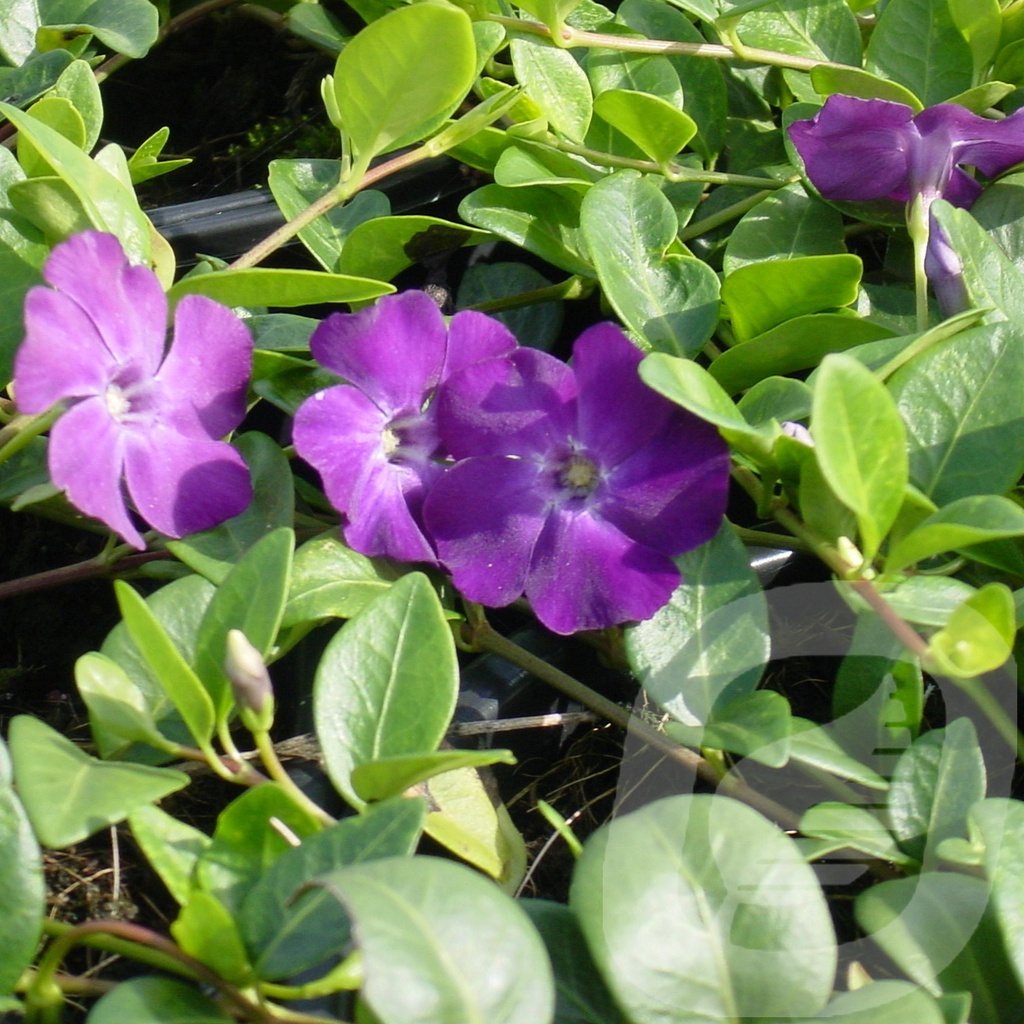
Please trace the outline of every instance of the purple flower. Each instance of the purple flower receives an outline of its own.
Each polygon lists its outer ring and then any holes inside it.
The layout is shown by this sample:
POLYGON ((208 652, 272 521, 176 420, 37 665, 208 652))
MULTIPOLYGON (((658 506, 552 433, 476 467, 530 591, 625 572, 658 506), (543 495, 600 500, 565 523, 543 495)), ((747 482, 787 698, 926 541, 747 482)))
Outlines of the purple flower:
POLYGON ((432 399, 439 384, 460 369, 476 361, 508 353, 516 347, 516 339, 499 321, 471 310, 455 314, 448 327, 434 302, 423 292, 410 291, 382 298, 377 304, 353 314, 334 314, 322 323, 311 337, 311 350, 316 360, 348 381, 310 396, 296 412, 293 435, 297 452, 320 473, 328 499, 347 519, 344 531, 347 543, 355 550, 370 556, 384 555, 405 561, 437 562, 433 546, 423 530, 421 512, 427 492, 445 469, 440 460, 448 454, 441 447, 432 399))
POLYGON ((14 390, 20 411, 39 414, 61 401, 69 407, 51 429, 48 454, 50 476, 79 510, 103 522, 135 547, 146 547, 126 505, 125 489, 140 517, 167 536, 180 537, 214 525, 245 510, 252 497, 247 467, 237 451, 219 439, 239 424, 244 415, 252 346, 248 330, 230 310, 202 296, 185 296, 175 308, 173 341, 167 349, 167 299, 154 273, 147 267, 130 265, 116 236, 87 230, 56 246, 43 267, 43 277, 52 287, 31 288, 25 302, 26 336, 15 357, 14 390))
POLYGON ((526 349, 474 365, 451 377, 438 396, 441 439, 459 461, 437 482, 426 502, 425 519, 441 560, 466 598, 489 606, 503 606, 525 593, 539 619, 553 631, 565 634, 648 618, 669 599, 681 576, 672 558, 706 541, 717 532, 724 512, 729 472, 729 452, 715 429, 649 389, 637 375, 642 354, 613 324, 600 324, 585 331, 575 343, 573 368, 542 352, 526 349))
POLYGON ((981 117, 954 103, 931 106, 915 115, 909 106, 884 100, 866 100, 844 95, 832 95, 813 119, 792 123, 788 132, 804 163, 807 177, 825 200, 866 201, 888 199, 906 203, 921 195, 928 201, 941 197, 960 207, 969 207, 981 192, 981 187, 960 165, 976 166, 987 177, 993 177, 1024 158, 1024 108, 999 121, 981 117))

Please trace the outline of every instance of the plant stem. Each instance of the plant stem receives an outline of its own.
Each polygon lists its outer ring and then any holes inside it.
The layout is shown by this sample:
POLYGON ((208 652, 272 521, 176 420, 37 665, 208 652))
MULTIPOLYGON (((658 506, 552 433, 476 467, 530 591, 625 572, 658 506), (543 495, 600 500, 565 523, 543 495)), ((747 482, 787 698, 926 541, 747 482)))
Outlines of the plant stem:
POLYGON ((262 762, 272 780, 277 783, 295 804, 324 826, 329 827, 336 823, 336 819, 307 796, 287 773, 278 757, 269 733, 265 730, 253 731, 254 740, 262 762))
POLYGON ((112 562, 104 554, 67 566, 0 583, 0 601, 72 582, 128 572, 148 562, 171 558, 169 552, 157 551, 130 555, 112 562))
POLYGON ((741 216, 772 195, 775 189, 763 189, 763 190, 728 206, 712 214, 697 221, 693 221, 678 233, 680 241, 686 242, 731 221, 741 216))
POLYGON ((482 618, 469 628, 467 641, 478 648, 489 651, 523 668, 570 698, 582 704, 625 731, 635 736, 727 795, 748 804, 784 827, 795 828, 798 820, 792 811, 751 788, 734 775, 722 775, 703 757, 686 747, 680 745, 624 708, 598 693, 578 680, 524 649, 498 632, 482 618))
POLYGON ((64 405, 58 402, 44 413, 32 416, 20 415, 14 417, 0 432, 0 463, 4 462, 22 450, 36 437, 48 429, 64 411, 64 405))
POLYGON ((585 298, 591 294, 595 286, 594 280, 576 274, 560 283, 496 299, 488 300, 466 307, 474 310, 490 314, 517 309, 545 302, 562 300, 571 301, 585 298))

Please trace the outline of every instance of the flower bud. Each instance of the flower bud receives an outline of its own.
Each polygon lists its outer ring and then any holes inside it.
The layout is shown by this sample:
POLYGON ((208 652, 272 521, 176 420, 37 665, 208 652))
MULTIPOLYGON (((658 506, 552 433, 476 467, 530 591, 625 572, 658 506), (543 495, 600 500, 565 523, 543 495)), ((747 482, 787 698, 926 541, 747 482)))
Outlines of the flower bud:
POLYGON ((223 665, 224 671, 230 682, 241 720, 245 727, 254 732, 264 732, 269 729, 274 717, 274 701, 271 681, 262 655, 251 643, 241 630, 233 629, 228 632, 226 642, 226 657, 223 665))

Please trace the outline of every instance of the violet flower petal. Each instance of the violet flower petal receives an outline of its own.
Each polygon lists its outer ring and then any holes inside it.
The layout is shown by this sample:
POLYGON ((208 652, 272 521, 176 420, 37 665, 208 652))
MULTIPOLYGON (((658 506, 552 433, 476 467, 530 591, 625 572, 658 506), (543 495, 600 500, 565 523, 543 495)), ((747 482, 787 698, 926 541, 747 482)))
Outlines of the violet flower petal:
POLYGON ((332 314, 317 327, 310 340, 311 351, 317 361, 363 391, 383 411, 390 414, 419 411, 429 391, 437 385, 445 358, 447 331, 440 310, 425 292, 406 291, 382 297, 376 304, 352 314, 332 314))
POLYGON ((444 380, 465 367, 485 359, 507 355, 519 347, 516 338, 499 320, 474 310, 464 310, 455 314, 449 322, 446 355, 439 379, 444 380))
POLYGON ((15 396, 19 410, 31 415, 42 413, 60 400, 102 394, 109 380, 113 362, 91 318, 68 296, 49 288, 36 286, 28 291, 25 301, 26 336, 16 352, 14 362, 15 396))
POLYGON ((93 321, 112 359, 118 362, 133 362, 146 377, 155 371, 164 355, 167 300, 156 276, 148 267, 131 265, 115 235, 94 231, 85 231, 71 237, 53 249, 43 267, 44 279, 75 301, 93 321))
POLYGON ((913 123, 913 111, 909 106, 882 100, 867 100, 841 95, 832 95, 813 119, 795 122, 789 126, 789 134, 804 163, 807 177, 824 198, 834 200, 867 201, 885 198, 906 198, 905 192, 908 169, 908 154, 918 141, 919 135, 913 123))
POLYGON ((532 459, 515 459, 498 456, 481 456, 458 462, 435 484, 425 503, 424 516, 427 527, 436 542, 440 559, 451 574, 456 587, 470 600, 490 606, 504 606, 524 593, 534 545, 545 521, 549 496, 545 491, 540 465, 532 459))
POLYGON ((173 342, 164 361, 154 379, 161 397, 161 419, 183 435, 204 438, 219 438, 231 431, 244 417, 251 366, 252 340, 246 325, 226 307, 205 297, 189 295, 181 299, 175 310, 173 342))
POLYGON ((526 583, 526 595, 541 622, 555 633, 569 634, 582 630, 604 628, 620 622, 647 619, 668 601, 680 580, 678 569, 668 557, 630 539, 615 526, 589 511, 563 510, 549 517, 534 549, 531 571, 526 583))
POLYGON ((252 489, 248 469, 239 452, 226 442, 186 436, 153 421, 124 434, 124 466, 127 488, 135 506, 144 519, 163 534, 175 538, 209 528, 244 511, 252 500, 252 489))
POLYGON ((729 485, 730 459, 726 444, 712 425, 679 409, 665 430, 651 443, 640 449, 609 472, 600 501, 600 515, 613 523, 627 535, 666 555, 675 556, 703 544, 717 533, 726 508, 729 485))
POLYGON ((506 357, 487 360, 465 368, 442 383, 436 399, 438 424, 443 445, 456 459, 477 455, 522 455, 547 452, 556 445, 563 445, 576 428, 576 383, 572 370, 557 358, 536 350, 521 348, 506 357))
POLYGON ((930 216, 930 221, 928 242, 925 254, 925 272, 934 291, 940 306, 947 317, 954 315, 969 308, 969 297, 963 275, 963 265, 959 256, 950 244, 948 238, 934 216, 930 216))
POLYGON ((101 521, 136 548, 144 550, 145 544, 128 513, 121 483, 124 457, 124 436, 118 423, 110 415, 102 398, 97 397, 83 400, 64 413, 51 429, 48 453, 49 472, 54 485, 64 490, 70 503, 85 514, 101 521))
POLYGON ((1024 108, 1001 120, 995 120, 979 116, 955 104, 941 104, 921 111, 915 118, 923 133, 937 118, 942 118, 945 130, 953 148, 955 162, 976 167, 987 177, 993 177, 1024 159, 1024 108))

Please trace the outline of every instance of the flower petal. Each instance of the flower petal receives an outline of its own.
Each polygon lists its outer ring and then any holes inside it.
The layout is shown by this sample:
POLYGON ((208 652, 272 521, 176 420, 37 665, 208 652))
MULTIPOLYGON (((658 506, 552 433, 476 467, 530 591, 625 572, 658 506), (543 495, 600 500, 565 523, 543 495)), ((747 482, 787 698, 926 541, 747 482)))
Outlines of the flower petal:
POLYGON ((713 426, 682 410, 678 410, 661 434, 611 471, 599 500, 600 515, 638 542, 669 556, 679 555, 709 540, 719 529, 728 497, 730 462, 727 446, 713 426))
POLYGON ((605 628, 619 623, 649 618, 668 601, 680 578, 678 569, 668 557, 633 541, 612 524, 585 510, 571 511, 567 508, 549 516, 534 550, 530 573, 526 583, 526 595, 541 622, 555 633, 569 634, 583 630, 605 628))
POLYGON ((253 498, 248 468, 238 451, 225 442, 187 437, 155 422, 144 429, 134 430, 126 435, 124 465, 128 491, 136 508, 145 520, 162 533, 170 537, 179 538, 214 526, 244 511, 253 498))
POLYGON ((447 334, 442 315, 433 300, 425 292, 408 291, 381 298, 376 304, 353 314, 332 314, 313 333, 310 343, 312 353, 317 361, 363 391, 384 411, 390 414, 420 410, 427 395, 438 383, 445 356, 447 334))
POLYGON ((443 381, 462 368, 485 359, 509 354, 518 347, 516 338, 501 321, 474 310, 466 310, 455 313, 448 326, 448 339, 446 356, 439 380, 443 381))
POLYGON ((533 349, 519 348, 508 356, 484 361, 465 368, 443 383, 437 395, 438 423, 443 445, 456 458, 483 455, 518 455, 541 454, 566 445, 568 438, 576 432, 576 383, 571 369, 555 357, 533 349))
POLYGON ((803 161, 808 179, 825 199, 863 201, 890 198, 905 201, 909 154, 919 141, 910 106, 882 100, 867 100, 841 95, 832 95, 812 120, 794 122, 789 128, 790 137, 803 161))
POLYGON ((579 390, 579 439, 587 450, 605 467, 613 467, 661 432, 678 407, 646 385, 639 376, 638 370, 643 354, 614 323, 601 323, 585 330, 576 340, 573 351, 573 365, 579 390))
POLYGON ((44 279, 74 300, 94 323, 113 359, 118 362, 135 364, 147 377, 155 372, 163 356, 167 321, 167 300, 156 276, 149 268, 130 264, 118 240, 114 235, 95 231, 85 231, 71 237, 54 248, 43 267, 44 279))
POLYGON ((425 525, 436 543, 440 559, 450 573, 456 586, 468 600, 491 606, 505 606, 523 593, 535 542, 543 527, 550 496, 545 493, 540 466, 534 460, 485 456, 463 460, 448 470, 431 491, 424 508, 425 525))
POLYGON ((183 435, 195 437, 220 438, 236 427, 245 415, 246 397, 252 362, 252 340, 247 327, 230 309, 205 297, 189 295, 183 298, 176 307, 174 321, 174 338, 169 351, 154 380, 159 387, 161 421, 183 435))
POLYGON ((146 546, 128 513, 122 486, 124 451, 124 436, 121 426, 109 415, 102 398, 89 398, 77 404, 60 417, 51 429, 48 452, 49 472, 54 485, 63 489, 72 505, 85 514, 101 521, 136 548, 142 549, 146 546))
POLYGON ((979 116, 955 103, 945 103, 924 109, 914 118, 923 136, 927 133, 938 133, 948 138, 955 163, 975 166, 987 177, 992 177, 1024 159, 1024 110, 1019 110, 1000 121, 979 116))
POLYGON ((113 361, 94 324, 77 303, 64 294, 45 287, 33 287, 28 291, 25 301, 26 336, 16 353, 14 363, 15 397, 20 411, 30 414, 42 413, 59 400, 102 394, 113 371, 113 361))

